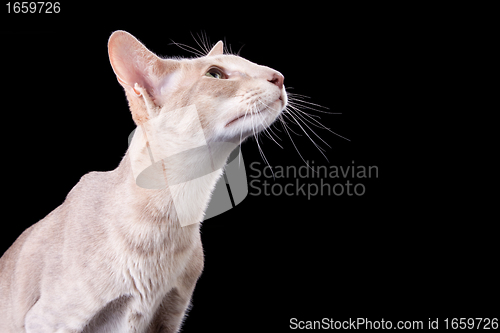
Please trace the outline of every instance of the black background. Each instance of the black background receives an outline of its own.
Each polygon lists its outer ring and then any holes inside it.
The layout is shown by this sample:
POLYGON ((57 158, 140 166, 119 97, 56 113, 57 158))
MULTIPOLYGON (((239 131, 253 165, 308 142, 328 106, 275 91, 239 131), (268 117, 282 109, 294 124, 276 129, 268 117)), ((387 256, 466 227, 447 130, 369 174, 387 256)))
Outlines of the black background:
MULTIPOLYGON (((446 15, 414 8, 403 8, 285 5, 214 4, 206 6, 134 3, 104 7, 96 3, 62 4, 60 14, 8 14, 2 7, 2 103, 4 188, 1 251, 5 251, 25 228, 41 219, 60 204, 85 172, 114 170, 127 148, 127 135, 135 128, 122 90, 107 60, 107 41, 113 30, 128 30, 150 49, 162 56, 192 56, 171 44, 171 40, 197 47, 191 35, 205 32, 213 43, 224 38, 235 52, 243 46, 240 56, 283 72, 288 92, 311 96, 307 100, 327 107, 335 115, 307 111, 321 116, 321 122, 350 142, 324 130, 313 128, 332 148, 312 136, 325 150, 326 159, 296 125, 293 129, 303 136, 291 136, 304 159, 319 165, 359 165, 379 167, 378 178, 355 180, 364 183, 367 192, 361 196, 266 196, 248 196, 239 206, 202 224, 202 236, 205 252, 205 268, 193 296, 194 305, 184 325, 184 332, 280 332, 289 330, 289 319, 316 320, 326 317, 340 320, 359 317, 414 320, 451 317, 488 317, 498 309, 489 303, 499 294, 493 269, 498 263, 488 221, 473 214, 456 199, 458 193, 448 186, 455 178, 445 145, 438 144, 435 132, 442 110, 427 98, 437 93, 430 72, 439 75, 455 30, 444 22, 446 15)), ((279 124, 282 149, 263 135, 260 144, 271 166, 303 166, 304 162, 279 124)), ((257 161, 264 165, 254 138, 241 146, 248 175, 253 175, 249 163, 257 161)))

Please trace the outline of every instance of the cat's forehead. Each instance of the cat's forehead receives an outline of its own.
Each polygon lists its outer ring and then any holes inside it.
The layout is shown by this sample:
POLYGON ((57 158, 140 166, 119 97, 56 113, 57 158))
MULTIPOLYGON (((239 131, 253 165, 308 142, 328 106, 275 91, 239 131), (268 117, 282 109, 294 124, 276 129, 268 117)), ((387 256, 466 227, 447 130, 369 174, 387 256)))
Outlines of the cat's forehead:
POLYGON ((258 65, 246 59, 239 56, 233 55, 219 55, 215 56, 204 57, 195 59, 194 60, 197 66, 195 67, 201 67, 201 69, 205 69, 211 66, 218 66, 227 71, 242 72, 249 74, 252 74, 252 72, 258 71, 261 66, 258 65))

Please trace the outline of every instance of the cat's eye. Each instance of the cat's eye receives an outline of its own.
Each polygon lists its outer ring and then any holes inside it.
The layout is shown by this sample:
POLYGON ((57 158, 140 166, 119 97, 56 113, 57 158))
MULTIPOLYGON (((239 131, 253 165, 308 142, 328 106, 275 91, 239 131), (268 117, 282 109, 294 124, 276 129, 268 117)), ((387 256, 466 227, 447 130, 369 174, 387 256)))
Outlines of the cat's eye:
POLYGON ((213 67, 209 69, 205 75, 205 76, 217 79, 225 79, 226 77, 226 76, 223 71, 218 68, 214 67, 213 67))

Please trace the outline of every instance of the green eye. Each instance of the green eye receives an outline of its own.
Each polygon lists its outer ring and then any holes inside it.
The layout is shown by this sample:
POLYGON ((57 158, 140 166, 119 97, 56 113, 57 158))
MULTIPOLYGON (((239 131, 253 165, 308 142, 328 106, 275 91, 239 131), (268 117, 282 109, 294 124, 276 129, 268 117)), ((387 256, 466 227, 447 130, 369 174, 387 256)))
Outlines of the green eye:
POLYGON ((209 69, 205 75, 205 76, 217 79, 224 79, 225 77, 225 76, 221 70, 217 68, 213 68, 209 69))

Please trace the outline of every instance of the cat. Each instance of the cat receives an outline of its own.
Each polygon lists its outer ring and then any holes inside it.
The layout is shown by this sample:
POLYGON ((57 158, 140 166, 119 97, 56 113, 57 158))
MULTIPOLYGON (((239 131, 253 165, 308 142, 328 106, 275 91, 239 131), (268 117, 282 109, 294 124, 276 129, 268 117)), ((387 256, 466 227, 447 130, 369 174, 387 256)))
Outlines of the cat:
POLYGON ((248 137, 269 127, 286 107, 287 101, 283 75, 273 69, 253 63, 239 56, 223 53, 224 45, 220 40, 206 55, 191 59, 161 58, 150 51, 132 35, 124 31, 116 31, 109 37, 108 46, 110 63, 118 81, 124 89, 137 130, 128 149, 118 167, 110 172, 92 172, 83 176, 69 193, 63 203, 43 219, 24 231, 0 259, 0 333, 82 332, 86 333, 155 332, 178 332, 190 303, 191 296, 204 265, 204 256, 200 236, 200 225, 212 191, 232 150, 248 137))

